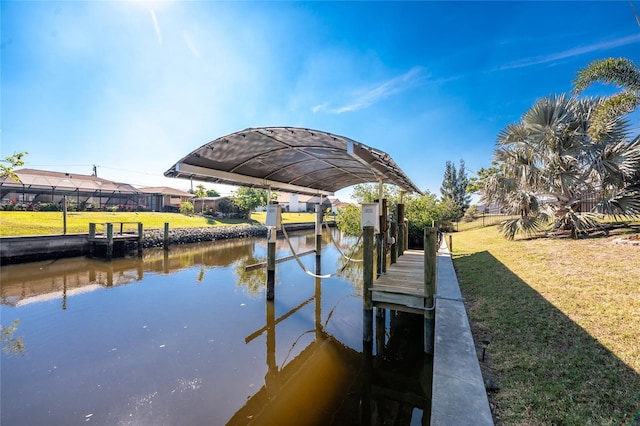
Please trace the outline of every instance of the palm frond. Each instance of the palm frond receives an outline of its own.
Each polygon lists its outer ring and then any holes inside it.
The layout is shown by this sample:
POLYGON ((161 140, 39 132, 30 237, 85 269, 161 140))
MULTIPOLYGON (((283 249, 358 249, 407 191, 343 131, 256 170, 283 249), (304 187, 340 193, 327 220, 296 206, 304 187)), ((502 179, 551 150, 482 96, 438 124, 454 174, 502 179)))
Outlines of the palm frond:
POLYGON ((506 220, 501 223, 500 232, 507 240, 513 240, 517 234, 524 234, 530 237, 533 236, 537 233, 543 232, 548 226, 548 220, 546 220, 546 216, 537 217, 527 216, 522 216, 520 217, 506 220))
POLYGON ((580 235, 585 234, 596 229, 601 229, 600 223, 596 214, 591 212, 583 213, 578 213, 570 209, 567 212, 560 216, 556 217, 552 230, 553 231, 557 231, 561 230, 570 231, 573 238, 578 238, 580 235))
POLYGON ((628 216, 640 216, 640 182, 636 182, 602 199, 602 201, 596 205, 594 209, 604 214, 611 215, 615 217, 628 216))
POLYGON ((606 58, 608 59, 596 60, 592 62, 584 68, 578 71, 576 79, 573 80, 575 94, 579 93, 583 91, 593 83, 600 82, 607 84, 613 84, 626 89, 634 91, 640 91, 640 70, 631 60, 624 58, 606 58))

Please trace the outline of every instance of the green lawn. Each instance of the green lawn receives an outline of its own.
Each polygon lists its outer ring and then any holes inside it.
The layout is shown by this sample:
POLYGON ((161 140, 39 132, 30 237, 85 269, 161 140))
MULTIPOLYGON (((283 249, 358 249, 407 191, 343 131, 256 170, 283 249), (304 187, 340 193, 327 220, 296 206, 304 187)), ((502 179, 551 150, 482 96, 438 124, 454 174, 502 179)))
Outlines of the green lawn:
POLYGON ((578 240, 562 239, 536 239, 507 241, 498 234, 496 226, 453 234, 453 258, 476 341, 489 340, 486 359, 481 364, 485 376, 496 380, 501 388, 497 393, 490 393, 490 400, 497 409, 499 424, 546 425, 601 425, 640 424, 640 290, 640 246, 613 244, 614 237, 578 240))
MULTIPOLYGON (((240 224, 264 223, 266 213, 254 213, 251 221, 235 219, 212 219, 196 215, 190 216, 177 213, 131 212, 68 212, 67 217, 67 233, 87 233, 91 222, 103 223, 108 222, 142 222, 145 229, 163 229, 165 221, 169 223, 171 228, 180 228, 235 225, 240 224)), ((13 236, 59 234, 63 234, 63 212, 0 211, 0 236, 13 236)), ((306 222, 312 222, 316 219, 314 213, 283 213, 283 223, 306 222)))

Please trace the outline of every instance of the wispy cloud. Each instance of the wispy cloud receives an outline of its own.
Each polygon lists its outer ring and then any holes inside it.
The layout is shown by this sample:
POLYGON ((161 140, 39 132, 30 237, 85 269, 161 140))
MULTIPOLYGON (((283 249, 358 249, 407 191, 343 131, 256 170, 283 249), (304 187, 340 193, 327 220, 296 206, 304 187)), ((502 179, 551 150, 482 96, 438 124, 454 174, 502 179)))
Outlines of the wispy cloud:
POLYGON ((153 24, 158 42, 162 45, 162 35, 157 18, 157 17, 154 10, 150 8, 150 13, 153 24))
POLYGON ((366 108, 384 99, 393 95, 407 90, 417 85, 424 77, 422 67, 414 67, 406 73, 366 88, 362 88, 354 92, 355 94, 348 101, 337 107, 331 107, 329 101, 312 107, 313 113, 324 112, 335 114, 341 114, 346 112, 350 112, 366 108))
POLYGON ((505 70, 525 67, 553 62, 572 57, 577 56, 596 51, 605 50, 634 43, 640 41, 640 34, 636 34, 625 37, 612 40, 574 48, 557 53, 519 60, 498 68, 498 70, 505 70))
POLYGON ((188 48, 193 55, 198 58, 202 58, 202 57, 199 51, 192 40, 187 31, 183 31, 183 37, 186 44, 188 48))

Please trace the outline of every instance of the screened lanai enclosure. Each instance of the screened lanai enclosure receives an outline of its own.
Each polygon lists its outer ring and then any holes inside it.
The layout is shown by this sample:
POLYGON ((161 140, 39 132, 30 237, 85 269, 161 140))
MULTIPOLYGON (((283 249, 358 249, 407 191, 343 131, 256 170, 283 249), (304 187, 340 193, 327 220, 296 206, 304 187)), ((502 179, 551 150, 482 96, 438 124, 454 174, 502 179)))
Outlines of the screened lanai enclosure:
POLYGON ((26 210, 33 210, 45 205, 61 205, 63 198, 67 196, 67 202, 70 207, 80 210, 103 210, 107 209, 159 211, 177 211, 181 203, 193 197, 190 193, 167 187, 138 188, 126 183, 115 182, 95 176, 30 169, 15 170, 17 181, 8 178, 0 179, 0 204, 6 208, 26 210))

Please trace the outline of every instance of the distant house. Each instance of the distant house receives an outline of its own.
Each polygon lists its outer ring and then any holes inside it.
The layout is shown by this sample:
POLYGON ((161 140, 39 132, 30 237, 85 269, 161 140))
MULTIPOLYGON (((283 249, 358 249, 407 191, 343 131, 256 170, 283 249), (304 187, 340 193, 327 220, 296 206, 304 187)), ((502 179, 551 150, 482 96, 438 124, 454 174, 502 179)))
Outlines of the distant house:
POLYGON ((144 202, 143 204, 148 210, 160 212, 175 212, 179 211, 180 205, 184 202, 188 201, 193 198, 193 194, 170 187, 162 186, 164 187, 146 187, 137 189, 139 192, 144 195, 144 202))
MULTIPOLYGON (((277 201, 282 207, 283 212, 315 212, 315 206, 321 203, 319 196, 313 196, 300 194, 282 193, 278 193, 277 201)), ((326 197, 322 197, 322 204, 323 210, 333 207, 331 201, 326 197)))
POLYGON ((95 176, 72 173, 56 172, 32 169, 20 169, 15 171, 18 181, 6 178, 0 178, 0 205, 5 206, 11 205, 17 209, 35 209, 44 204, 60 204, 66 195, 68 204, 79 210, 97 210, 101 209, 136 210, 140 209, 156 211, 173 211, 178 209, 181 202, 193 197, 190 193, 167 187, 149 188, 140 189, 126 183, 115 182, 95 176))

